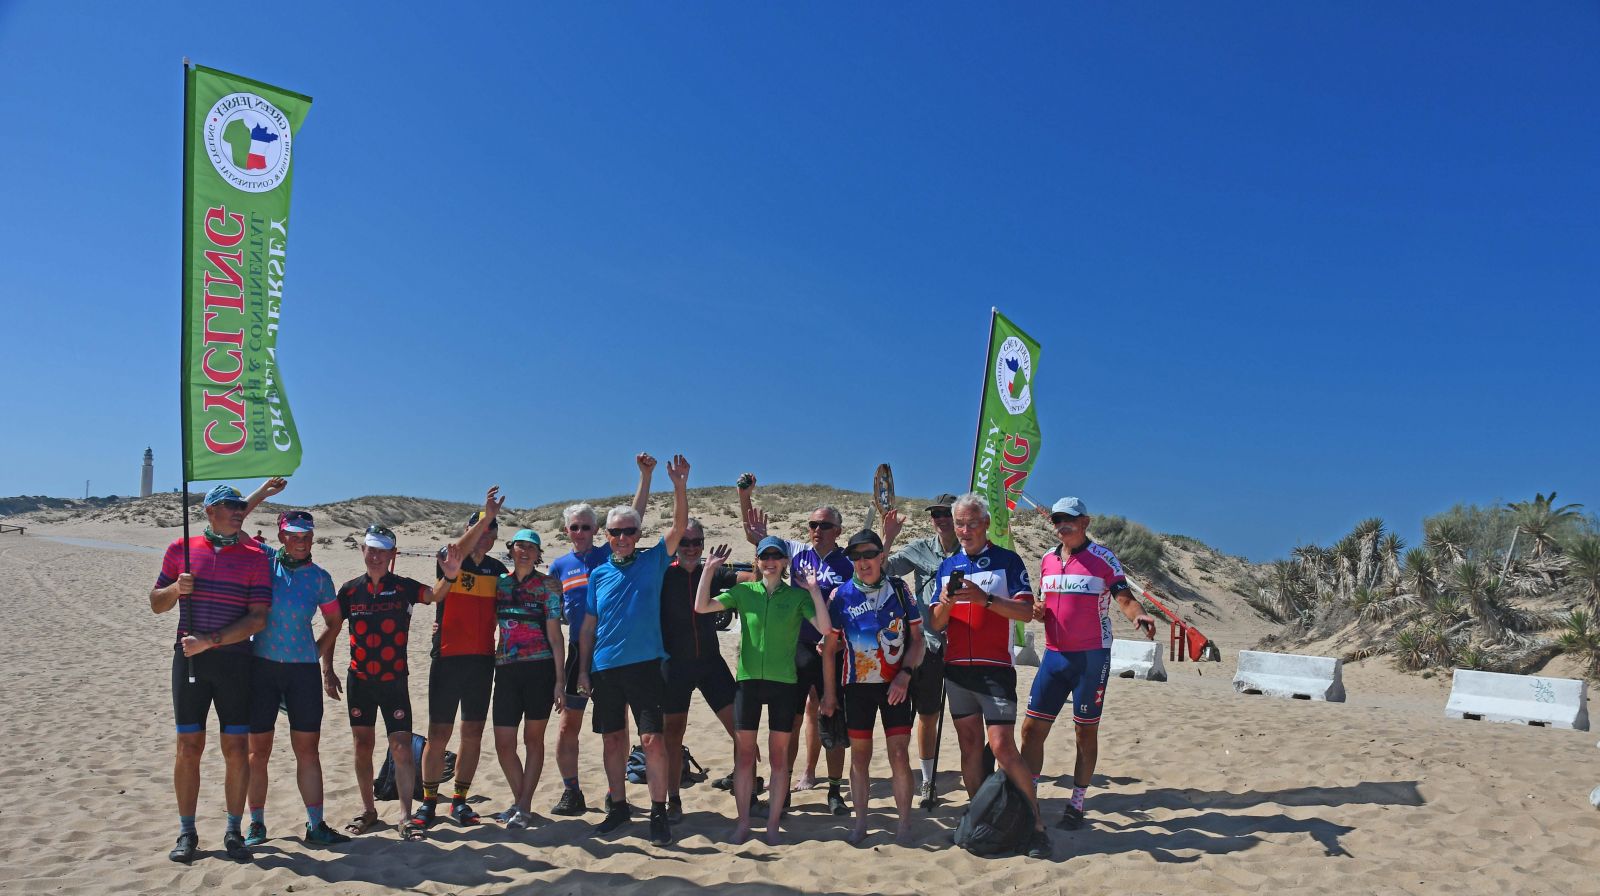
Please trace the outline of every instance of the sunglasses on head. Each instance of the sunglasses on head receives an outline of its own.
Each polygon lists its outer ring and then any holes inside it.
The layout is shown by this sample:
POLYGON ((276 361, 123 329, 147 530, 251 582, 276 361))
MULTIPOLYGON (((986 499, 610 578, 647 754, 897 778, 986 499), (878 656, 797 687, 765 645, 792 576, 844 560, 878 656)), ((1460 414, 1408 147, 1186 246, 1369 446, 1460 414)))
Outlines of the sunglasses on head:
POLYGON ((836 525, 830 521, 808 521, 807 525, 809 529, 815 531, 831 529, 836 525))
POLYGON ((769 551, 759 555, 758 559, 766 561, 778 560, 780 561, 788 559, 781 552, 773 551, 769 551))
POLYGON ((566 528, 570 531, 576 532, 591 531, 595 529, 595 526, 590 524, 569 524, 566 528))
POLYGON ((882 550, 870 549, 869 550, 858 552, 850 555, 849 559, 853 562, 858 562, 866 560, 872 560, 882 556, 882 550))
POLYGON ((690 538, 680 538, 679 546, 692 548, 703 547, 705 543, 705 538, 692 539, 690 538))
POLYGON ((394 539, 394 533, 387 527, 377 524, 372 524, 365 530, 366 534, 378 536, 383 538, 394 539))
POLYGON ((639 531, 638 527, 629 527, 609 528, 605 531, 612 537, 632 537, 637 536, 639 531))

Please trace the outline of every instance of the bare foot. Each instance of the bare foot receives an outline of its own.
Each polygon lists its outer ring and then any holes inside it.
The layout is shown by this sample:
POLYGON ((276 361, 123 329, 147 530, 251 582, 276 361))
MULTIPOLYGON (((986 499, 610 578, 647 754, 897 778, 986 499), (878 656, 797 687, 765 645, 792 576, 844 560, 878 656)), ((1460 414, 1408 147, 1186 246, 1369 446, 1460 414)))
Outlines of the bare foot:
POLYGON ((775 846, 783 845, 784 838, 780 828, 774 827, 767 831, 765 839, 768 845, 775 846))
POLYGON ((858 845, 867 837, 867 822, 864 818, 857 821, 853 829, 847 838, 847 842, 853 845, 858 845))
POLYGON ((801 775, 799 781, 790 789, 794 791, 805 791, 817 788, 822 782, 811 773, 808 772, 801 775))
POLYGON ((729 842, 733 845, 740 845, 746 842, 751 836, 751 828, 746 824, 741 824, 729 835, 729 842))

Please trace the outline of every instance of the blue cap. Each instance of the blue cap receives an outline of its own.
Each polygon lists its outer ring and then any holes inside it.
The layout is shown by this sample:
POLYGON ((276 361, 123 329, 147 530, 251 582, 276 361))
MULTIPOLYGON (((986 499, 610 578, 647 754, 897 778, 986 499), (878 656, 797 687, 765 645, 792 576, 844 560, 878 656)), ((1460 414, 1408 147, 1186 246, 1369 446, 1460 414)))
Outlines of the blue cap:
POLYGON ((530 529, 521 529, 512 536, 507 543, 508 547, 519 542, 526 542, 542 549, 542 543, 538 533, 530 529))
POLYGON ((1062 514, 1073 517, 1083 516, 1087 514, 1087 507, 1081 499, 1069 496, 1056 501, 1051 509, 1051 516, 1062 514))
POLYGON ((247 503, 239 490, 230 485, 218 485, 208 492, 203 501, 203 506, 208 508, 224 502, 236 502, 242 504, 247 503))
POLYGON ((756 553, 758 557, 763 553, 769 549, 776 549, 782 552, 785 558, 790 557, 790 550, 788 542, 784 539, 777 536, 770 535, 763 538, 758 545, 756 553))

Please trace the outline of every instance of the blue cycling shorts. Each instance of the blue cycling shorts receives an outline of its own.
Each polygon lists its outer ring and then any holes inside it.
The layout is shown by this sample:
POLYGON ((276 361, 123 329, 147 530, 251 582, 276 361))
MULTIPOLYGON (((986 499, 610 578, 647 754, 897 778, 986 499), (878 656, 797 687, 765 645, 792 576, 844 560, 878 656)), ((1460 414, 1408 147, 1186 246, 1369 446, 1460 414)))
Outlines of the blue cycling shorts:
POLYGON ((1043 721, 1054 722, 1070 697, 1072 702, 1073 722, 1082 725, 1097 725, 1101 716, 1110 667, 1110 648, 1068 652, 1046 651, 1034 680, 1026 715, 1043 721))

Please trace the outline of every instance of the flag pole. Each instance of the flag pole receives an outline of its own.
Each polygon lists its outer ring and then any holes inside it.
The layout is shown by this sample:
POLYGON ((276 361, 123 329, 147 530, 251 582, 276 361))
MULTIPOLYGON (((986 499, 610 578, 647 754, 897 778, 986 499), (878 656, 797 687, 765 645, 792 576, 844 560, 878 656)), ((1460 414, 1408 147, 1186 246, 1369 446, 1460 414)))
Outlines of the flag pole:
MULTIPOLYGON (((188 490, 190 469, 190 422, 187 384, 189 344, 188 307, 188 275, 191 251, 190 240, 190 196, 192 141, 192 93, 189 76, 190 60, 186 55, 182 60, 183 88, 183 150, 180 218, 182 243, 180 281, 180 415, 182 460, 181 509, 184 570, 186 574, 191 572, 188 490)), ((189 683, 195 683, 194 660, 186 657, 186 672, 189 683)), ((180 646, 183 633, 183 595, 179 594, 180 646)))
MULTIPOLYGON (((979 418, 976 427, 972 466, 969 474, 968 489, 971 490, 971 482, 977 470, 984 426, 983 408, 988 386, 989 366, 989 356, 992 346, 997 308, 991 305, 991 317, 989 331, 985 344, 984 357, 984 373, 980 381, 983 385, 980 391, 979 418)), ((940 686, 939 711, 936 728, 936 737, 934 754, 932 758, 934 771, 929 780, 936 781, 941 748, 945 714, 946 694, 943 680, 941 678, 940 686)), ((988 748, 986 744, 985 751, 988 756, 988 748)))

